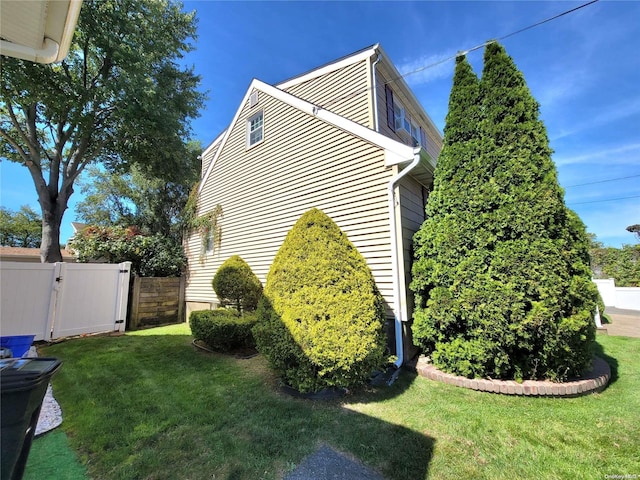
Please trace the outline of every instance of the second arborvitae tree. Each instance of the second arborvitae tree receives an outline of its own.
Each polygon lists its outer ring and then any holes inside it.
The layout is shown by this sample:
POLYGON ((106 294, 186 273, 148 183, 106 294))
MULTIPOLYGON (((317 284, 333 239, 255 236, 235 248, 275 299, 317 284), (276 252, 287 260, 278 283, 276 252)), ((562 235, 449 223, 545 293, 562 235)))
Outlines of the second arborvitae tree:
POLYGON ((529 91, 523 76, 500 45, 493 43, 486 47, 482 80, 480 84, 465 60, 459 59, 451 93, 444 145, 436 170, 434 189, 427 206, 428 218, 415 238, 416 259, 412 287, 417 296, 414 330, 415 337, 440 369, 469 377, 562 379, 581 375, 590 362, 595 329, 592 319, 598 293, 590 279, 587 239, 584 226, 576 215, 566 208, 552 159, 545 127, 539 119, 539 106, 529 91))

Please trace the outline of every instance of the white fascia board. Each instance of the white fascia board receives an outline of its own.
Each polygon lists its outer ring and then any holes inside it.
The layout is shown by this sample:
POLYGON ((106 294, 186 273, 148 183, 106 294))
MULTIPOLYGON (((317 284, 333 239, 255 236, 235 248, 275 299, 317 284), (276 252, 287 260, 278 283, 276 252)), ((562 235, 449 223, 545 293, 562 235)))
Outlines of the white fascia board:
POLYGON ((201 154, 202 158, 203 157, 209 153, 222 139, 227 130, 227 128, 220 133, 218 137, 217 137, 205 148, 201 154))
POLYGON ((53 63, 59 56, 60 49, 57 43, 48 38, 44 38, 43 41, 42 48, 36 49, 32 47, 22 45, 4 40, 0 40, 0 54, 11 57, 43 64, 53 63))
POLYGON ((332 72, 339 69, 359 62, 370 57, 375 54, 378 47, 378 43, 371 48, 347 57, 319 68, 297 77, 285 81, 276 85, 276 88, 282 89, 286 89, 290 87, 332 72))
POLYGON ((322 108, 288 93, 280 89, 256 80, 255 87, 265 93, 310 115, 320 119, 379 147, 385 150, 393 160, 388 165, 392 165, 413 159, 414 149, 379 133, 360 124, 322 108))
POLYGON ((254 89, 262 92, 282 102, 364 140, 384 150, 385 154, 385 166, 391 166, 410 161, 414 158, 415 149, 383 135, 362 125, 301 99, 282 90, 258 80, 254 79, 250 85, 229 127, 225 132, 215 156, 210 163, 201 183, 198 191, 201 192, 218 158, 223 150, 228 137, 251 93, 254 89))
POLYGON ((249 86, 228 128, 215 140, 209 146, 202 155, 203 155, 218 143, 218 139, 220 139, 221 144, 214 157, 209 164, 207 170, 203 176, 198 189, 198 194, 200 194, 204 187, 212 170, 224 148, 224 144, 225 144, 229 135, 237 121, 239 116, 251 93, 255 89, 257 84, 265 84, 255 79, 254 78, 249 86))
POLYGON ((61 61, 67 56, 76 28, 83 0, 70 0, 65 23, 59 44, 60 46, 57 57, 54 61, 61 61))

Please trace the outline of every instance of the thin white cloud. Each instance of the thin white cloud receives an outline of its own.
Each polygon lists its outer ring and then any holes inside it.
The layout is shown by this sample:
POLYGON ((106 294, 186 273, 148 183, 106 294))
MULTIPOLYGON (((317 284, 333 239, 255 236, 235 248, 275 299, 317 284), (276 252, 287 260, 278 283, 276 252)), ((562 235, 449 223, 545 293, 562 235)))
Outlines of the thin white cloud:
POLYGON ((587 120, 575 123, 569 128, 565 130, 561 130, 552 136, 551 141, 556 140, 570 136, 583 131, 606 125, 611 123, 640 113, 640 97, 637 97, 611 107, 587 120))
POLYGON ((562 166, 576 164, 585 164, 602 163, 605 159, 607 164, 632 164, 636 165, 640 164, 640 143, 633 143, 587 153, 570 156, 561 156, 553 158, 557 166, 562 166))
POLYGON ((452 76, 453 72, 453 57, 456 52, 445 52, 440 54, 426 55, 410 60, 408 60, 398 65, 398 70, 408 84, 412 86, 425 84, 452 76))
POLYGON ((539 80, 538 84, 531 87, 534 96, 540 104, 543 110, 554 109, 569 99, 577 97, 590 88, 594 79, 589 77, 587 70, 569 69, 563 69, 566 71, 553 73, 539 80))

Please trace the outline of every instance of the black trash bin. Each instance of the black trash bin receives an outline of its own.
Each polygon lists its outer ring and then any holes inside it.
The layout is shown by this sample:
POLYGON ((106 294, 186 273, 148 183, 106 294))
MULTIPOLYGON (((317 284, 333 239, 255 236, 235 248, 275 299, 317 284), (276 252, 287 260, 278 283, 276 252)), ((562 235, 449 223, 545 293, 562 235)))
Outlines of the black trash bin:
POLYGON ((1 445, 0 459, 1 467, 0 480, 18 480, 22 478, 26 464, 42 404, 50 378, 61 368, 61 362, 54 358, 12 358, 0 360, 0 389, 1 399, 0 403, 1 415, 0 419, 1 427, 0 441, 1 445))

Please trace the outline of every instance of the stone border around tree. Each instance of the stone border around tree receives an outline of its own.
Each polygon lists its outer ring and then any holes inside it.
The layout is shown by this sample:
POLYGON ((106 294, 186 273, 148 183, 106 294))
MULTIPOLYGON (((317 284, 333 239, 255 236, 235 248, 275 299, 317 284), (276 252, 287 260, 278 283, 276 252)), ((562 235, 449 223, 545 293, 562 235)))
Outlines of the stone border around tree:
POLYGON ((426 357, 422 356, 418 360, 416 368, 419 375, 429 379, 473 390, 510 395, 549 397, 574 397, 602 391, 607 385, 611 378, 611 368, 602 358, 594 357, 592 370, 586 374, 584 378, 561 383, 546 381, 539 381, 527 380, 522 382, 484 379, 472 379, 443 372, 430 364, 426 357))

